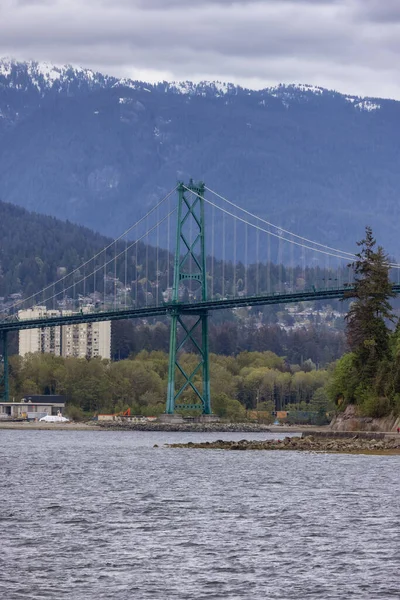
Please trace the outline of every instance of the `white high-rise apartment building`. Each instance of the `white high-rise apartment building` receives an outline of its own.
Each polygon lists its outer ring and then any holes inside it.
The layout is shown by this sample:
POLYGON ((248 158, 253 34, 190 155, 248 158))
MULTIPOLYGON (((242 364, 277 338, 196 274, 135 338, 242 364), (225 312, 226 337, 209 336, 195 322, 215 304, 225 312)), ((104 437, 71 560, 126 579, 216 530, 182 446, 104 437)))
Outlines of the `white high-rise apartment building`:
MULTIPOLYGON (((24 330, 19 330, 19 353, 22 357, 28 353, 41 352, 51 353, 60 356, 72 356, 80 358, 89 358, 98 357, 110 359, 111 355, 111 321, 51 327, 45 327, 40 329, 24 330)), ((45 306, 36 306, 31 309, 18 311, 19 320, 41 318, 73 314, 69 311, 47 310, 45 306)), ((82 312, 90 312, 90 308, 85 307, 82 312)))
POLYGON ((62 355, 67 356, 84 357, 91 358, 98 357, 110 359, 111 353, 111 321, 104 322, 94 322, 82 324, 68 325, 62 327, 62 355))
MULTIPOLYGON (((27 330, 19 330, 19 355, 23 356, 28 353, 43 352, 50 353, 59 356, 61 353, 61 327, 45 327, 27 330)), ((45 306, 36 306, 32 308, 18 311, 18 316, 19 320, 35 319, 54 316, 59 316, 59 311, 55 310, 47 310, 45 306)))

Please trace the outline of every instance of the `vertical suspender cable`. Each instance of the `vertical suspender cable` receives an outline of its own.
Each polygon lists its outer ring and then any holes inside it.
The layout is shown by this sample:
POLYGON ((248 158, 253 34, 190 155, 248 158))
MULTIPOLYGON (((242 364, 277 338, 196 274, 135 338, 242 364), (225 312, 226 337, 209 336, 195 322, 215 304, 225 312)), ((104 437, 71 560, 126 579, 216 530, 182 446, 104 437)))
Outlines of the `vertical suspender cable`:
POLYGON ((258 297, 259 293, 259 231, 257 228, 256 233, 256 294, 258 297))
POLYGON ((222 295, 223 299, 225 296, 225 246, 226 238, 225 239, 226 230, 225 232, 226 224, 225 213, 223 213, 222 226, 222 295))
POLYGON ((124 277, 124 307, 126 310, 127 306, 127 282, 128 266, 127 259, 128 261, 127 252, 127 236, 125 236, 125 253, 124 270, 125 268, 124 277))
POLYGON ((247 296, 249 294, 248 287, 248 226, 246 222, 245 227, 245 287, 245 292, 247 296))
POLYGON ((317 255, 315 251, 313 251, 312 259, 310 265, 309 265, 311 284, 312 286, 317 287, 317 283, 316 279, 317 275, 317 265, 319 265, 319 261, 317 257, 317 255))
POLYGON ((267 236, 267 291, 269 295, 271 292, 271 237, 268 233, 267 236))
POLYGON ((294 271, 295 267, 294 264, 294 245, 290 243, 290 287, 292 294, 294 291, 294 271))
POLYGON ((148 280, 149 274, 148 267, 149 245, 149 234, 148 232, 149 228, 148 221, 148 217, 146 217, 146 234, 145 241, 146 245, 145 254, 145 278, 146 282, 145 295, 145 304, 147 307, 148 303, 148 296, 149 284, 148 280))
POLYGON ((135 286, 135 306, 138 307, 138 273, 139 275, 138 266, 138 242, 136 239, 135 248, 135 267, 136 271, 135 286))
POLYGON ((106 294, 107 274, 107 261, 106 248, 104 251, 104 265, 103 284, 103 293, 104 299, 103 298, 104 307, 104 311, 106 307, 106 294))
MULTIPOLYGON (((189 220, 189 245, 191 248, 194 240, 193 235, 193 225, 194 217, 190 215, 189 220)), ((194 210, 193 203, 196 198, 194 197, 192 192, 188 192, 189 199, 189 203, 193 212, 191 213, 194 214, 194 210)), ((192 276, 194 270, 195 266, 192 256, 189 256, 189 271, 192 276)), ((189 298, 192 299, 193 286, 193 282, 191 277, 188 282, 189 294, 189 298)), ((193 254, 195 251, 195 247, 192 250, 193 254)), ((190 209, 187 210, 190 212, 190 209)))
POLYGON ((96 291, 97 293, 96 286, 96 263, 94 258, 93 261, 93 293, 94 305, 96 305, 96 291))
POLYGON ((329 256, 326 257, 327 269, 327 277, 328 287, 335 287, 335 284, 334 286, 332 281, 330 284, 331 275, 333 275, 333 273, 331 272, 329 260, 329 256))
POLYGON ((211 221, 212 225, 211 229, 212 233, 211 246, 211 300, 214 296, 214 263, 215 257, 214 259, 215 253, 215 208, 216 207, 212 206, 212 216, 211 221))
POLYGON ((237 222, 235 218, 234 220, 233 243, 233 294, 235 297, 237 292, 236 287, 236 267, 237 258, 236 237, 236 232, 237 222))
POLYGON ((325 255, 325 276, 324 274, 325 282, 325 286, 323 287, 328 288, 329 286, 329 268, 328 257, 329 256, 325 255))
POLYGON ((117 299, 116 301, 117 295, 117 251, 116 242, 114 242, 114 310, 116 310, 117 304, 117 299))
POLYGON ((168 208, 167 229, 167 249, 166 262, 166 266, 167 274, 166 272, 167 280, 167 285, 168 295, 170 292, 170 260, 171 256, 170 245, 170 217, 171 219, 170 211, 171 213, 170 204, 170 198, 168 198, 168 208))
POLYGON ((156 293, 156 306, 158 306, 159 302, 159 212, 157 207, 156 218, 157 218, 156 237, 156 290, 155 295, 156 293))
POLYGON ((72 303, 74 308, 78 307, 77 306, 76 297, 76 288, 75 273, 73 276, 73 292, 72 294, 73 298, 72 303))
POLYGON ((283 278, 282 271, 282 240, 280 235, 278 242, 278 268, 279 276, 278 274, 279 282, 279 292, 283 292, 283 287, 282 276, 283 278))

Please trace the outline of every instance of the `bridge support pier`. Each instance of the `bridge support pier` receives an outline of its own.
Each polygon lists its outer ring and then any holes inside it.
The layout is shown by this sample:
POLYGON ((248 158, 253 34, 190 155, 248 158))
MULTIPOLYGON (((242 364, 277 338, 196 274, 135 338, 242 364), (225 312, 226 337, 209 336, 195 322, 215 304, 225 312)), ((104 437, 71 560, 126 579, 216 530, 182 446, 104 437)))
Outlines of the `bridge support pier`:
POLYGON ((195 184, 191 181, 187 186, 180 182, 178 189, 178 213, 172 297, 174 307, 171 312, 171 324, 167 399, 166 414, 173 415, 176 410, 201 410, 203 415, 211 415, 211 407, 209 369, 208 316, 207 310, 200 309, 192 313, 187 309, 191 305, 180 303, 180 294, 185 292, 184 281, 192 280, 200 284, 194 292, 199 293, 201 302, 207 300, 204 212, 204 191, 205 187, 203 183, 195 184), (191 345, 190 352, 195 351, 199 358, 195 365, 190 365, 190 371, 180 363, 180 355, 187 343, 191 345))
POLYGON ((2 355, 3 369, 3 373, 0 377, 0 383, 3 387, 3 401, 8 402, 9 400, 9 374, 8 351, 8 345, 7 332, 8 331, 4 330, 0 332, 0 337, 2 344, 2 355))

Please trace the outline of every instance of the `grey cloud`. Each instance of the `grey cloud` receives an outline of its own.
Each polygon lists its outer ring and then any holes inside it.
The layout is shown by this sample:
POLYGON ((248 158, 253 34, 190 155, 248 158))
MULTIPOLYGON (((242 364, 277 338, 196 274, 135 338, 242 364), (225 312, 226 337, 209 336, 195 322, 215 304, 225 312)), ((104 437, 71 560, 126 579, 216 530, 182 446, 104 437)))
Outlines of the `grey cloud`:
POLYGON ((182 47, 206 52, 211 51, 219 54, 257 56, 264 53, 265 55, 290 54, 299 51, 314 53, 317 46, 318 51, 332 51, 336 44, 345 44, 346 38, 342 30, 328 27, 322 21, 317 28, 310 29, 306 14, 303 19, 298 7, 292 14, 287 6, 287 12, 280 14, 276 12, 270 14, 262 9, 255 14, 245 9, 226 12, 221 7, 212 13, 199 11, 195 19, 187 19, 185 13, 166 13, 161 20, 153 18, 148 12, 130 10, 127 14, 115 12, 108 14, 91 16, 82 12, 78 19, 75 11, 60 18, 59 14, 47 15, 47 26, 42 24, 43 14, 39 15, 37 19, 32 15, 28 27, 19 19, 14 20, 14 27, 7 27, 2 34, 2 41, 11 41, 16 34, 24 37, 24 43, 34 43, 39 38, 37 29, 41 29, 40 38, 42 42, 85 43, 91 45, 100 41, 118 45, 127 44, 132 48, 148 48, 151 52, 159 48, 182 47), (295 17, 290 24, 286 21, 291 15, 295 17))
POLYGON ((19 6, 26 6, 45 5, 47 6, 56 4, 55 0, 16 0, 16 5, 19 6))
MULTIPOLYGON (((180 6, 184 7, 188 10, 194 6, 224 6, 231 7, 235 5, 253 5, 258 4, 267 5, 276 4, 278 0, 190 0, 190 5, 187 0, 136 0, 138 5, 146 9, 171 7, 174 6, 180 6)), ((340 3, 343 0, 280 0, 280 3, 293 4, 327 5, 328 4, 340 3)), ((115 0, 119 3, 128 3, 130 0, 115 0)), ((105 0, 108 2, 114 0, 105 0)))
MULTIPOLYGON (((400 55, 400 37, 395 22, 382 27, 383 14, 376 0, 257 0, 232 3, 228 0, 169 0, 39 0, 24 4, 19 0, 4 0, 0 6, 0 54, 13 54, 20 58, 31 58, 56 62, 72 62, 118 75, 138 74, 147 78, 200 79, 205 77, 233 80, 244 85, 267 85, 271 83, 301 81, 368 95, 400 95, 400 88, 394 58, 400 55)), ((396 3, 386 0, 384 6, 396 9, 396 3)))
POLYGON ((399 0, 364 0, 364 2, 356 2, 356 14, 361 18, 370 21, 370 22, 391 24, 400 21, 400 4, 399 0))

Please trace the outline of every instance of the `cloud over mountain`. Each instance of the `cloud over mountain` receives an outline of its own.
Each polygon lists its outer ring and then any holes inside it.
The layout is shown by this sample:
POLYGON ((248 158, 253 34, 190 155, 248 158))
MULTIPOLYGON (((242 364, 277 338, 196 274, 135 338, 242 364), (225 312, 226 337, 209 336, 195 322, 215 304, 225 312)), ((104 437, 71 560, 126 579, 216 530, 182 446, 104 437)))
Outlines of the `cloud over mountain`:
POLYGON ((397 76, 397 64, 400 52, 400 6, 396 0, 262 0, 233 2, 228 0, 103 0, 3 0, 0 7, 0 54, 63 63, 76 63, 118 76, 128 76, 150 80, 169 79, 219 79, 233 81, 249 87, 261 87, 279 82, 305 81, 352 93, 400 98, 400 83, 397 76))
POLYGON ((0 59, 0 198, 30 209, 83 223, 110 235, 116 235, 175 185, 177 180, 202 179, 212 188, 279 225, 305 236, 349 250, 361 236, 366 223, 374 223, 374 231, 389 252, 399 255, 398 233, 400 180, 398 145, 400 102, 343 95, 313 85, 277 86, 257 91, 217 82, 194 84, 190 82, 152 84, 106 76, 88 69, 55 66, 50 63, 18 63, 0 59))

